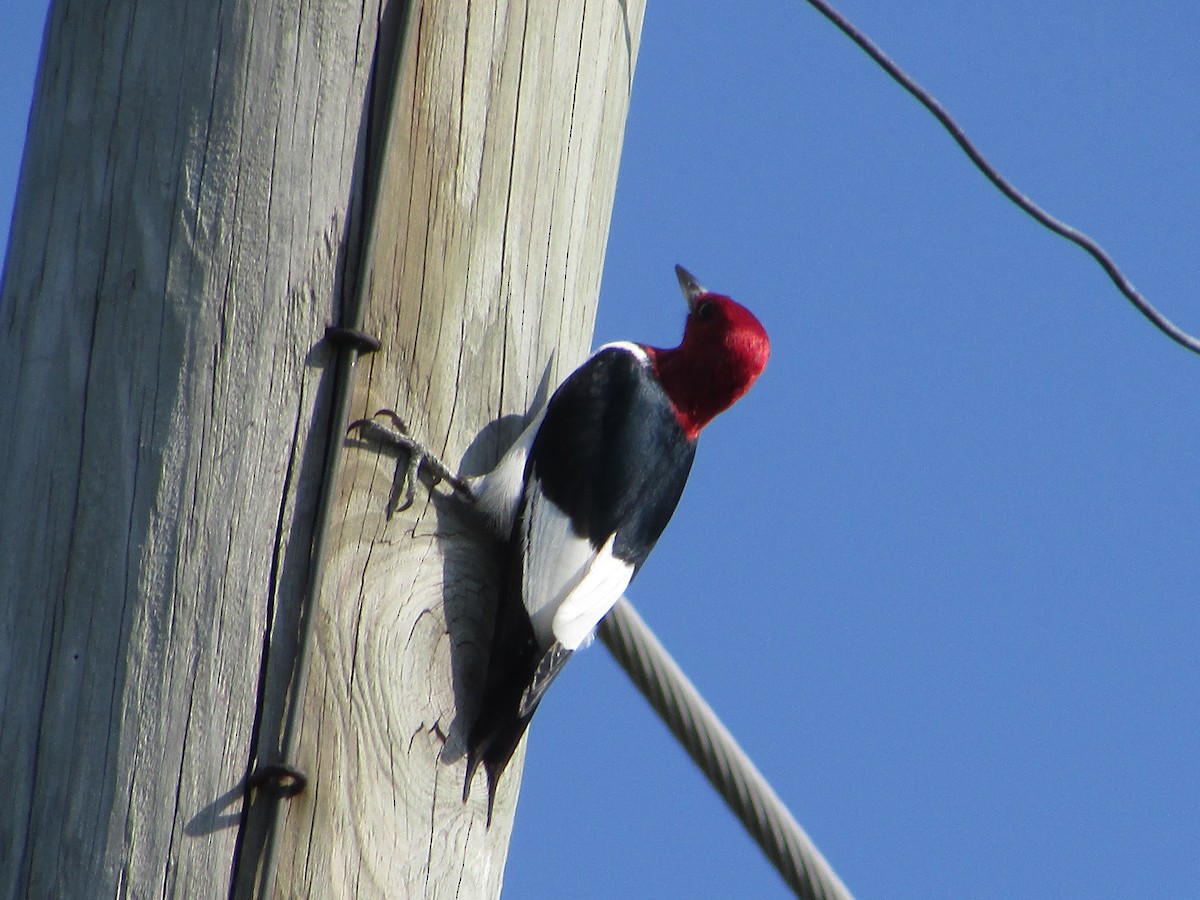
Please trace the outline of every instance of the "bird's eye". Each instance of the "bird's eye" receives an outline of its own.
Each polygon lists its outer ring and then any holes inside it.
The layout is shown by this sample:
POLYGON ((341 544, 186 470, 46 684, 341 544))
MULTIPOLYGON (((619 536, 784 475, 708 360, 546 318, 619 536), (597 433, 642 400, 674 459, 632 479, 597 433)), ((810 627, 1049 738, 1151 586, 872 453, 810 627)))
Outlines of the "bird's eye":
POLYGON ((712 319, 716 311, 715 303, 706 301, 699 304, 696 309, 696 315, 698 319, 706 321, 712 319))

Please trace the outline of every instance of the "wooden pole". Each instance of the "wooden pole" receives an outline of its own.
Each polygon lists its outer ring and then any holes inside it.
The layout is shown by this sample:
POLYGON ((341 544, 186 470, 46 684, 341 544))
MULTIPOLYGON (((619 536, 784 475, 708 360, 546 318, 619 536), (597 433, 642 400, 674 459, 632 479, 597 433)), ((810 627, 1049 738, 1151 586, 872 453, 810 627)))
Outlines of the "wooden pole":
MULTIPOLYGON (((376 4, 56 2, 51 11, 0 301, 0 609, 0 754, 11 774, 0 816, 0 896, 228 896, 263 876, 263 856, 238 856, 255 823, 242 803, 247 772, 275 750, 296 643, 333 392, 322 328, 341 319, 346 272, 369 275, 367 324, 386 348, 359 368, 355 412, 393 405, 417 433, 470 471, 485 468, 515 431, 528 402, 582 356, 589 339, 642 12, 641 2, 475 3, 430 0, 388 17, 376 4), (359 259, 367 136, 379 132, 370 91, 381 19, 407 22, 369 257, 359 259)), ((393 467, 373 452, 348 446, 338 491, 294 762, 310 776, 307 792, 287 802, 277 857, 279 896, 490 896, 499 889, 520 772, 511 766, 490 831, 483 828, 481 783, 463 807, 461 747, 485 658, 498 552, 451 503, 426 499, 389 522, 382 515, 393 467)))
MULTIPOLYGON (((486 471, 522 427, 524 411, 584 357, 589 345, 642 6, 578 0, 541 4, 517 1, 486 8, 462 3, 417 3, 410 14, 369 275, 367 330, 383 338, 384 351, 363 362, 355 399, 356 415, 394 406, 413 432, 467 472, 486 471)), ((341 516, 331 535, 330 562, 319 608, 297 762, 316 779, 317 788, 289 802, 280 855, 278 886, 284 896, 495 896, 499 891, 520 780, 519 760, 503 781, 491 829, 484 829, 486 786, 477 782, 469 807, 462 804, 464 735, 476 714, 499 574, 499 551, 454 500, 420 493, 414 508, 386 521, 384 507, 395 463, 370 449, 350 446, 339 486, 341 516)))

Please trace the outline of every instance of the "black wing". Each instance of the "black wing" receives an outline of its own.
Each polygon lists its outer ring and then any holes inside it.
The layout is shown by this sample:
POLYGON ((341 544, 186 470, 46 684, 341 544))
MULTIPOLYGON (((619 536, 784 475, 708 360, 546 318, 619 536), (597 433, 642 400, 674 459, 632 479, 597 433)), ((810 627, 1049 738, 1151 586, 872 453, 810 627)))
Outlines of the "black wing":
POLYGON ((682 494, 694 458, 695 442, 688 439, 679 423, 667 397, 649 365, 631 351, 618 346, 602 349, 565 381, 552 398, 531 450, 526 472, 539 480, 544 494, 576 524, 577 533, 598 548, 616 532, 615 555, 640 569, 671 517, 682 494))
MULTIPOLYGON (((602 349, 572 374, 553 395, 530 451, 524 483, 536 477, 546 498, 566 514, 580 538, 585 538, 598 550, 615 532, 614 555, 640 569, 676 508, 693 462, 696 442, 688 440, 649 364, 631 350, 617 346, 602 349)), ((482 763, 489 779, 488 818, 489 825, 498 780, 513 755, 542 696, 571 654, 559 645, 541 647, 533 631, 523 598, 524 521, 530 510, 524 499, 510 539, 506 591, 499 601, 481 713, 470 734, 464 801, 477 767, 482 763)))

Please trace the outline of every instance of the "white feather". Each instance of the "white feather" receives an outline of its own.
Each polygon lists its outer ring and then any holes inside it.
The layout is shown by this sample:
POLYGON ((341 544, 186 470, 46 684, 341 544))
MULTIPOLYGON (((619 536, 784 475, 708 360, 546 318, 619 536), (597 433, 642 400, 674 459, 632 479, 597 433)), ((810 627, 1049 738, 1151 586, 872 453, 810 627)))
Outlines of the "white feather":
POLYGON ((555 613, 571 588, 577 582, 595 554, 595 549, 587 539, 575 535, 567 515, 544 495, 539 481, 534 477, 527 488, 527 507, 524 519, 523 600, 540 645, 547 648, 554 643, 553 621, 555 613))
POLYGON ((554 615, 552 629, 556 638, 564 647, 573 650, 588 641, 599 623, 624 592, 634 573, 633 565, 613 556, 614 532, 588 564, 582 577, 566 596, 554 615))
POLYGON ((524 474, 529 451, 545 414, 544 406, 491 472, 473 479, 471 485, 476 497, 476 507, 484 515, 497 536, 505 540, 510 536, 524 490, 524 474))
POLYGON ((524 542, 523 599, 540 646, 549 647, 556 641, 571 651, 580 646, 624 591, 633 574, 633 566, 611 555, 615 534, 598 551, 587 538, 575 535, 567 516, 543 494, 537 479, 532 479, 528 489, 524 542))
POLYGON ((618 341, 605 344, 596 350, 597 354, 607 349, 620 349, 630 353, 636 357, 642 365, 647 366, 651 365, 649 357, 644 348, 637 344, 627 341, 618 341))

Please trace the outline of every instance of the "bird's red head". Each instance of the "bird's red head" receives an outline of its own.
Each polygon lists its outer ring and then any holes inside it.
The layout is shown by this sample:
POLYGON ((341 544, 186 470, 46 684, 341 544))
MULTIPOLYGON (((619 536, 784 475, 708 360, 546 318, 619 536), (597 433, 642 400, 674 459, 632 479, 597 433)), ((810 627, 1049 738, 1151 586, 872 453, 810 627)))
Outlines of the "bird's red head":
POLYGON ((748 310, 728 297, 708 292, 682 267, 676 265, 676 273, 688 303, 689 313, 680 347, 670 350, 649 350, 658 375, 688 436, 694 439, 705 425, 746 393, 764 369, 770 353, 769 339, 758 319, 748 310))

